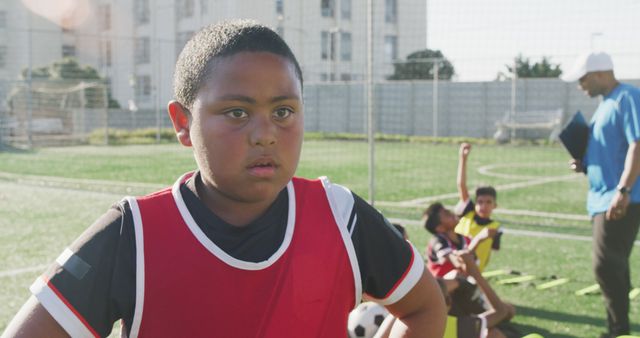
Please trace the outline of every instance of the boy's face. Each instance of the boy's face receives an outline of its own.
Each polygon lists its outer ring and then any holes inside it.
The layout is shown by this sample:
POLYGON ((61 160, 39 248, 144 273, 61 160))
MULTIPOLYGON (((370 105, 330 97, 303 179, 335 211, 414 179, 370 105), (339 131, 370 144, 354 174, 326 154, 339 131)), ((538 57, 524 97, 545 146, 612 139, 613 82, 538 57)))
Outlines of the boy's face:
POLYGON ((450 210, 446 208, 442 208, 439 212, 438 215, 440 223, 439 226, 442 231, 443 232, 455 229, 456 226, 458 222, 459 221, 457 216, 450 210))
POLYGON ((475 206, 475 211, 478 216, 484 218, 490 218, 492 211, 498 206, 493 196, 487 195, 480 195, 476 197, 475 206))
POLYGON ((243 203, 271 202, 293 176, 299 160, 303 136, 303 110, 301 86, 293 64, 283 57, 267 52, 242 52, 218 60, 203 86, 199 91, 192 107, 189 136, 205 186, 213 190, 214 194, 225 199, 243 203))

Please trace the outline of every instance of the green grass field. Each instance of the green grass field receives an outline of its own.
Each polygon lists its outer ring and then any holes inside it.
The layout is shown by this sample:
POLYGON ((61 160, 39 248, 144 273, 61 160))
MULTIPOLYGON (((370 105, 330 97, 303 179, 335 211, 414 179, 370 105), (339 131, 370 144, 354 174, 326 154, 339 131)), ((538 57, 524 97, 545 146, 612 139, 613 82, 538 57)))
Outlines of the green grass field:
MULTIPOLYGON (((498 187, 498 208, 494 216, 509 230, 562 235, 576 235, 577 240, 526 236, 508 232, 504 237, 502 250, 494 254, 488 269, 511 269, 545 278, 552 276, 571 278, 570 282, 558 287, 540 291, 534 287, 543 280, 514 285, 497 285, 498 277, 492 279, 500 296, 516 305, 518 314, 513 323, 524 333, 537 332, 546 337, 595 337, 604 330, 605 316, 600 295, 574 296, 574 291, 594 283, 590 266, 590 242, 578 239, 590 236, 590 227, 584 209, 587 181, 582 175, 571 175, 566 167, 567 155, 560 146, 512 146, 478 145, 472 150, 468 176, 470 190, 483 183, 498 187)), ((174 144, 159 145, 103 147, 90 146, 42 149, 28 152, 12 151, 0 153, 0 302, 0 332, 29 295, 28 287, 38 274, 93 221, 124 195, 145 193, 172 183, 180 174, 196 167, 191 151, 174 144)), ((422 251, 430 237, 417 223, 425 206, 435 198, 449 205, 456 204, 455 180, 457 161, 457 145, 401 142, 376 143, 375 204, 387 217, 406 223, 412 241, 422 251)), ((307 177, 327 176, 333 181, 345 185, 363 197, 368 198, 367 144, 358 141, 306 140, 297 175, 307 177)), ((640 333, 640 297, 632 300, 631 316, 634 333, 640 333)), ((639 266, 640 254, 636 248, 632 256, 632 269, 639 266)), ((639 287, 640 275, 632 270, 632 284, 639 287)))

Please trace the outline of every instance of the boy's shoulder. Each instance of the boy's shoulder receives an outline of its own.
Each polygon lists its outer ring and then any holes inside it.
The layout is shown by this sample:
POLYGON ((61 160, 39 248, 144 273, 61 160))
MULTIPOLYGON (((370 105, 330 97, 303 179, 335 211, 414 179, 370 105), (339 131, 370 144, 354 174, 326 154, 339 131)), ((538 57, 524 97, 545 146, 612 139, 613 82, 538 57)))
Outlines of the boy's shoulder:
POLYGON ((474 201, 470 198, 465 201, 461 200, 457 203, 454 209, 455 214, 459 216, 459 217, 463 217, 471 215, 472 216, 475 211, 475 206, 474 201))

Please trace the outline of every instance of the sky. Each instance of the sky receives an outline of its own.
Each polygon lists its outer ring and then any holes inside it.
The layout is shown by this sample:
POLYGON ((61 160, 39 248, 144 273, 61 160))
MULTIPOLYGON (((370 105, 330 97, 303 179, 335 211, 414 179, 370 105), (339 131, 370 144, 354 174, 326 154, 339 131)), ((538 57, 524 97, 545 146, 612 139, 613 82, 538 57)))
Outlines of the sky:
POLYGON ((519 54, 530 59, 532 63, 540 61, 544 55, 549 57, 552 64, 559 64, 563 70, 568 71, 579 54, 593 50, 606 51, 613 57, 615 74, 620 79, 640 79, 640 0, 427 0, 427 48, 440 50, 455 66, 458 81, 485 81, 495 79, 498 72, 506 72, 506 63, 513 63, 513 59, 519 54))

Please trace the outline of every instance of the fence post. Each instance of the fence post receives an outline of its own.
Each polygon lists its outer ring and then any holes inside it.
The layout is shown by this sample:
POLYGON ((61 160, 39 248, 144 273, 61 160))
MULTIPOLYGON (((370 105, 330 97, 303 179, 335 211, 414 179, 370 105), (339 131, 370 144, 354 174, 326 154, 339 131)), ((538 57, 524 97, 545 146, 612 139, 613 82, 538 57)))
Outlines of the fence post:
POLYGON ((434 69, 433 90, 432 88, 433 97, 432 101, 433 107, 433 114, 432 118, 433 128, 433 136, 434 138, 438 137, 438 97, 438 89, 439 67, 439 59, 434 59, 433 64, 434 69))
MULTIPOLYGON (((513 63, 513 73, 511 85, 511 98, 510 117, 509 119, 512 124, 515 120, 516 110, 516 101, 517 69, 517 58, 514 58, 513 63)), ((516 133, 515 128, 511 128, 510 137, 511 140, 515 139, 516 133)))
POLYGON ((367 73, 366 71, 367 103, 368 131, 367 135, 369 150, 369 161, 368 165, 369 169, 369 203, 373 206, 375 202, 375 160, 374 156, 375 152, 374 140, 374 129, 373 98, 373 33, 373 11, 372 0, 367 0, 367 73))

